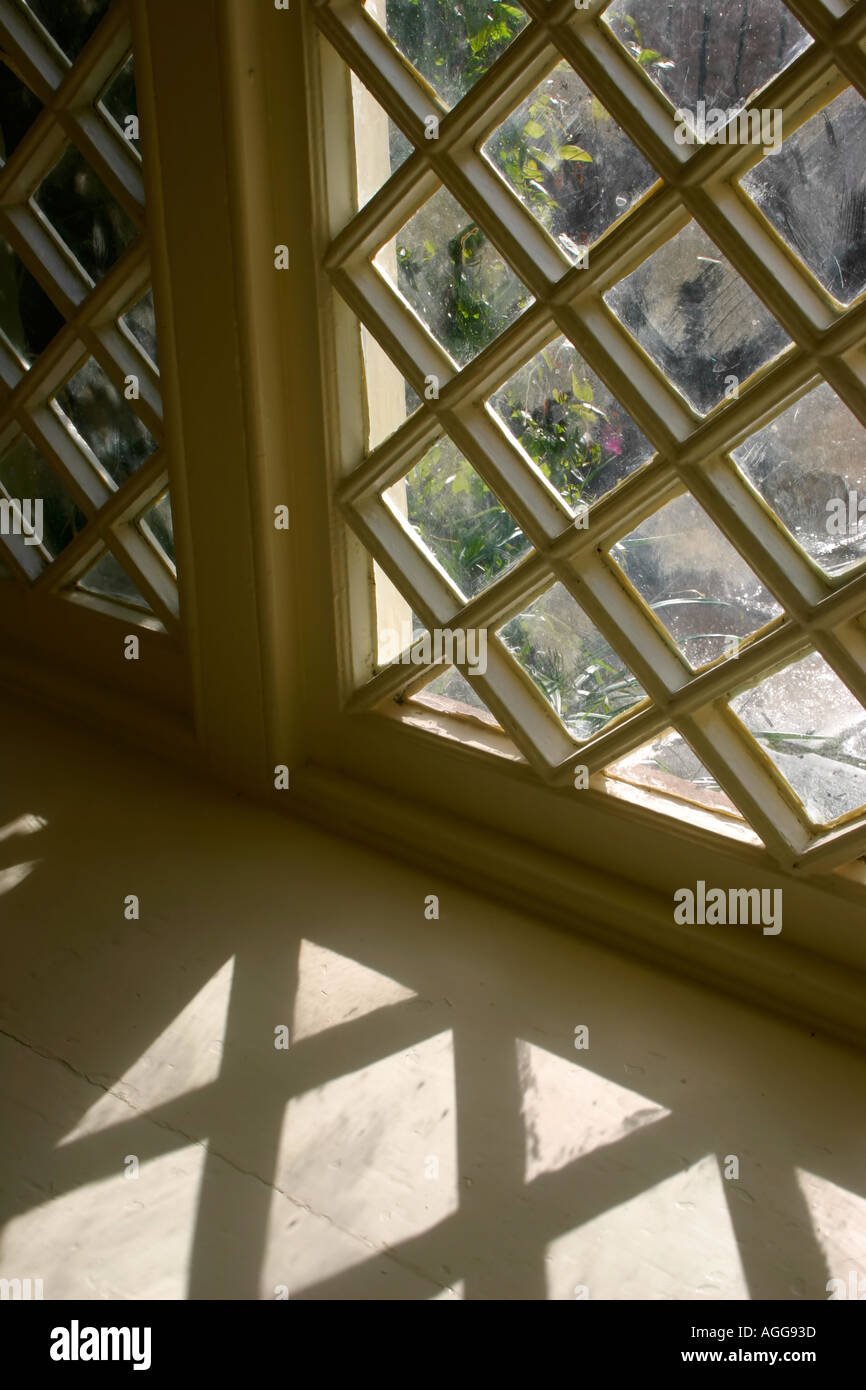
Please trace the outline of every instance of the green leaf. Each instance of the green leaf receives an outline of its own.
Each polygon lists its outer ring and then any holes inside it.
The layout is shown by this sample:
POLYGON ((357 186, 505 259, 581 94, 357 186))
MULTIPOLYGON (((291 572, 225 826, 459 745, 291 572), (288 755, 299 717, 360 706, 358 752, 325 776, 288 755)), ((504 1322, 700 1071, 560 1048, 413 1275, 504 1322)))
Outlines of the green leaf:
POLYGON ((572 393, 576 400, 582 402, 591 402, 593 398, 593 389, 589 382, 581 383, 578 379, 573 369, 571 375, 571 381, 572 393))
POLYGON ((543 137, 545 133, 543 125, 536 120, 530 119, 524 126, 524 134, 533 139, 539 139, 543 137))
POLYGON ((558 170, 558 163, 556 159, 536 146, 531 147, 531 153, 549 172, 556 173, 558 170))
POLYGON ((638 55, 638 62, 642 65, 659 65, 665 67, 674 67, 673 61, 665 57, 655 50, 651 49, 642 49, 638 55))
POLYGON ((472 52, 477 55, 491 45, 502 39, 508 40, 511 36, 507 25, 504 20, 490 22, 483 26, 475 35, 469 36, 469 45, 472 52))
POLYGON ((592 162, 592 157, 589 153, 578 146, 570 144, 566 144, 559 147, 559 155, 561 160, 576 162, 592 162))

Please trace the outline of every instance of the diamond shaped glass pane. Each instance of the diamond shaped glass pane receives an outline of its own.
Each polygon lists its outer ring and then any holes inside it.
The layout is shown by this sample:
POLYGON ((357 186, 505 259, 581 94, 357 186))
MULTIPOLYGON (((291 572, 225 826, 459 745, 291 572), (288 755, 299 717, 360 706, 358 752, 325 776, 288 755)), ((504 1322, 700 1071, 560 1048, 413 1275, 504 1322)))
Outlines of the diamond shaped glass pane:
POLYGON ((132 607, 150 612, 150 606, 144 598, 133 581, 111 551, 106 551, 99 561, 78 580, 76 588, 81 591, 121 602, 132 607))
POLYGON ((165 492, 153 506, 146 511, 140 519, 141 529, 155 547, 164 557, 173 570, 175 566, 175 547, 170 493, 165 492))
POLYGON ((866 711, 818 653, 812 653, 734 698, 730 706, 760 744, 803 803, 809 819, 816 825, 826 824, 866 805, 866 711))
POLYGON ((676 730, 671 729, 605 768, 606 775, 619 778, 632 784, 682 798, 716 810, 722 810, 741 818, 740 813, 688 744, 676 730))
POLYGON ((394 44, 433 89, 445 106, 452 107, 462 98, 505 50, 527 22, 527 16, 519 5, 498 0, 420 0, 364 0, 366 11, 381 24, 394 44))
POLYGON ((732 452, 735 462, 807 553, 829 574, 838 573, 866 557, 866 430, 828 384, 822 383, 732 452))
POLYGON ((367 408, 366 416, 367 432, 366 449, 368 454, 391 436, 421 405, 421 399, 365 325, 359 324, 364 367, 364 386, 367 408))
POLYGON ((77 433, 90 449, 110 479, 119 486, 141 466, 157 447, 156 441, 133 411, 96 361, 92 358, 56 393, 56 403, 77 433))
POLYGON ((508 327, 532 301, 532 297, 474 221, 444 187, 439 189, 380 251, 374 260, 377 267, 395 286, 458 365, 464 366, 508 327))
POLYGON ((134 70, 134 57, 130 55, 103 92, 99 102, 110 117, 132 149, 140 153, 138 126, 138 112, 134 70))
POLYGON ((604 18, 620 41, 675 107, 693 108, 703 99, 710 107, 739 107, 787 66, 813 41, 780 0, 716 0, 711 4, 685 0, 661 5, 655 0, 616 0, 604 11, 604 18))
POLYGON ((350 71, 355 135, 355 152, 357 207, 361 209, 413 152, 412 144, 354 73, 350 71))
POLYGON ((63 325, 63 317, 5 239, 0 238, 0 329, 22 362, 29 368, 63 325))
POLYGON ((657 181, 656 173, 567 62, 561 62, 490 137, 482 149, 536 218, 546 227, 571 259, 575 261, 581 248, 591 245, 657 181))
POLYGON ((69 146, 61 158, 38 187, 32 201, 45 216, 57 235, 93 283, 101 280, 138 235, 137 229, 90 166, 73 146, 69 146))
POLYGON ((50 558, 56 557, 87 524, 87 519, 64 488, 29 437, 23 435, 18 437, 0 458, 0 485, 6 498, 22 504, 24 520, 30 519, 33 525, 29 539, 40 542, 50 558))
POLYGON ((664 505, 611 548, 613 557, 674 639, 694 669, 723 656, 737 656, 739 643, 783 612, 780 606, 690 494, 664 505))
POLYGON ((866 289, 866 200, 864 196, 863 153, 866 140, 866 103, 851 87, 788 138, 777 152, 769 155, 741 179, 742 186, 779 233, 821 283, 838 301, 847 305, 866 289))
POLYGON ((41 102, 17 76, 7 64, 0 65, 0 157, 4 163, 8 160, 43 108, 41 102))
POLYGON ((489 722, 497 723, 485 703, 477 693, 471 681, 462 675, 454 666, 448 668, 422 689, 425 695, 432 695, 454 703, 458 712, 483 714, 489 722))
MULTIPOLYGON (((398 609, 391 605, 385 612, 377 611, 378 625, 377 629, 378 665, 380 669, 394 662, 400 661, 407 665, 411 664, 408 653, 414 642, 426 632, 424 623, 401 597, 398 609)), ((390 582, 374 561, 374 574, 377 590, 384 585, 390 586, 390 582)))
POLYGON ((508 570, 529 548, 529 542, 516 523, 449 438, 444 438, 432 447, 407 475, 383 494, 385 500, 398 518, 412 529, 425 548, 432 553, 465 597, 473 597, 508 570))
POLYGON ((127 330, 147 358, 158 368, 158 349, 156 333, 154 304, 152 291, 148 290, 119 320, 121 327, 127 330))
POLYGON ((27 6, 56 41, 65 54, 72 60, 78 56, 108 10, 111 0, 62 0, 27 0, 27 6))
POLYGON ((529 675, 573 736, 580 740, 588 739, 613 718, 646 699, 644 690, 565 588, 558 581, 532 604, 502 627, 497 634, 529 675))
POLYGON ((593 503, 654 455, 653 447, 604 384, 581 358, 568 339, 562 336, 525 365, 489 400, 516 439, 573 510, 593 503))
POLYGON ((722 401, 733 377, 740 384, 790 345, 790 338, 698 225, 692 222, 604 295, 605 301, 698 413, 705 414, 722 401))

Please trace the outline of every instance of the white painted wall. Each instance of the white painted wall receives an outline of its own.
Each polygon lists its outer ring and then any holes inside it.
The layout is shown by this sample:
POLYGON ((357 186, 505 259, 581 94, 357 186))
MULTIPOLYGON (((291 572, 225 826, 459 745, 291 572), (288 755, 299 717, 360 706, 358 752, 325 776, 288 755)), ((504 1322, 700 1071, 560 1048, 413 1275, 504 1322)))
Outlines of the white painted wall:
POLYGON ((14 705, 1 706, 5 736, 0 812, 0 1118, 0 1277, 42 1277, 47 1298, 270 1298, 284 1285, 292 1298, 573 1298, 583 1288, 590 1299, 824 1299, 828 1278, 866 1272, 862 1056, 698 987, 657 973, 452 886, 435 871, 419 872, 246 804, 222 791, 14 705), (140 895, 140 920, 124 920, 125 895, 140 895), (289 1025, 290 1050, 274 1049, 274 1028, 289 1025), (739 1179, 724 1178, 725 1155, 739 1157, 739 1179), (574 1049, 576 1026, 589 1026, 589 1049, 574 1049), (424 918, 428 894, 439 895, 439 920, 424 918))

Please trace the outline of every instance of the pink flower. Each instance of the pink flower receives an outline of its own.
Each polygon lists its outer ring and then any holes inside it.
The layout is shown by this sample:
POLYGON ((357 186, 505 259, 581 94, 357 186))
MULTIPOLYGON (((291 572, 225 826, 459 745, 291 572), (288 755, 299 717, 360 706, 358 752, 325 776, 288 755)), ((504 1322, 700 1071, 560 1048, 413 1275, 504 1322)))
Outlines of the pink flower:
POLYGON ((622 435, 613 429, 609 423, 605 423, 602 430, 602 435, 601 442, 604 449, 611 453, 618 455, 622 454, 622 435))

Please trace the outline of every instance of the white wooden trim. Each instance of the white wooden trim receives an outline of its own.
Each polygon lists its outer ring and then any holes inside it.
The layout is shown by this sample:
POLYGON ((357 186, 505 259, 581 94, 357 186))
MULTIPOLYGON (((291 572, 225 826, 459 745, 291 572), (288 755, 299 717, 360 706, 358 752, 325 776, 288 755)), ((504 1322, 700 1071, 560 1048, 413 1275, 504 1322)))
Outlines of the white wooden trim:
MULTIPOLYGON (((407 471, 442 427, 514 516, 535 549, 484 597, 484 624, 499 625, 522 595, 537 588, 542 571, 564 583, 649 692, 654 707, 614 721, 580 750, 580 760, 597 769, 671 723, 703 748, 715 776, 746 812, 779 865, 804 867, 827 850, 827 832, 812 829, 797 798, 723 702, 731 687, 759 677, 815 645, 839 676, 866 700, 866 665, 835 632, 858 610, 866 565, 832 579, 803 553, 728 458, 728 451, 823 377, 866 422, 865 379, 840 357, 849 343, 863 341, 865 300, 840 310, 746 198, 735 181, 759 156, 749 146, 707 146, 688 153, 674 143, 672 113, 657 90, 620 49, 595 8, 584 13, 564 4, 527 6, 534 20, 454 110, 446 113, 362 7, 346 0, 322 0, 305 11, 415 145, 416 151, 349 222, 333 235, 322 261, 332 283, 420 394, 427 374, 441 378, 441 392, 366 459, 337 446, 331 462, 343 518, 425 623, 456 627, 479 622, 479 604, 456 604, 451 582, 382 509, 377 495, 407 471), (567 58, 656 167, 663 181, 599 240, 587 271, 573 268, 478 151, 480 142, 562 54, 567 58), (747 382, 739 398, 699 418, 607 309, 601 294, 685 224, 695 216, 793 339, 790 349, 747 382), (694 676, 637 595, 594 552, 659 505, 645 487, 649 475, 665 497, 688 488, 784 606, 788 615, 744 647, 739 666, 722 663, 694 676), (592 508, 587 531, 572 531, 566 509, 497 420, 476 404, 548 338, 564 330, 660 451, 653 462, 592 508), (370 264, 370 258, 434 190, 433 174, 451 190, 534 294, 536 302, 508 331, 459 373, 398 293, 370 264), (441 115, 439 140, 423 139, 423 116, 435 108, 441 115)), ((815 42, 761 92, 760 102, 784 108, 788 133, 846 87, 849 78, 864 86, 866 66, 857 44, 862 28, 848 21, 841 44, 821 5, 804 3, 799 10, 812 14, 815 42)), ((556 737, 541 697, 514 677, 506 695, 504 667, 495 686, 479 691, 543 780, 564 782, 577 758, 556 737)), ((380 672, 351 698, 352 708, 370 708, 407 686, 402 671, 380 672)), ((866 817, 833 829, 834 852, 860 853, 866 817)), ((347 117, 326 115, 320 103, 312 118, 328 128, 347 117)), ((326 195, 324 219, 332 230, 341 220, 326 195)), ((358 649, 374 648, 373 633, 358 638, 358 649)), ((310 56, 315 68, 322 48, 313 41, 310 56)), ((327 172, 319 161, 317 181, 327 187, 327 172)))

